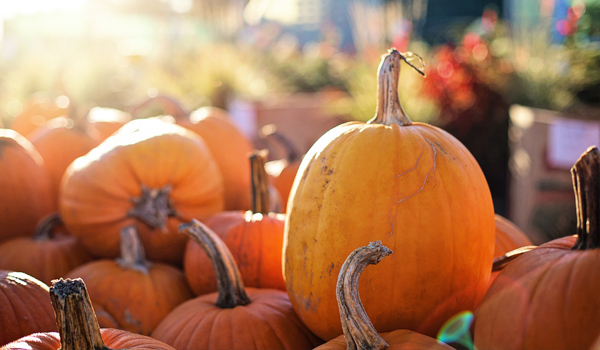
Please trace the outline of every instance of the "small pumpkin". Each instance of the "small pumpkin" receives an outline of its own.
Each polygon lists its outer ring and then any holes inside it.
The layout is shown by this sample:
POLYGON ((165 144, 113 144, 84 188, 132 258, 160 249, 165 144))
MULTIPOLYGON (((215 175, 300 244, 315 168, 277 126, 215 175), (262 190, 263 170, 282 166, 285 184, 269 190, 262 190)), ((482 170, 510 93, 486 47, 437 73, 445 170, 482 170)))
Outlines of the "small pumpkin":
POLYGON ((79 244, 76 238, 70 235, 62 225, 62 221, 59 214, 55 213, 47 216, 39 222, 32 237, 18 237, 0 244, 0 269, 24 272, 49 285, 52 280, 62 277, 67 273, 75 268, 92 260, 92 256, 79 244))
POLYGON ((20 114, 15 117, 11 125, 11 129, 24 136, 27 137, 36 130, 50 120, 59 117, 68 115, 69 111, 69 99, 65 96, 60 96, 59 98, 53 99, 49 96, 42 93, 35 93, 24 103, 23 109, 20 114), (59 105, 58 101, 62 101, 59 105))
POLYGON ((339 273, 336 288, 336 296, 343 330, 344 334, 316 348, 315 350, 376 349, 400 350, 401 349, 421 350, 429 349, 433 350, 452 349, 451 347, 430 337, 408 330, 397 330, 387 333, 379 334, 371 322, 362 304, 358 291, 359 280, 364 268, 370 265, 376 265, 384 258, 393 252, 378 241, 356 249, 348 257, 342 266, 339 273))
POLYGON ((576 236, 563 237, 543 244, 520 255, 504 267, 492 284, 475 314, 474 335, 475 347, 482 349, 589 349, 600 335, 600 298, 597 292, 600 288, 600 198, 600 150, 596 147, 590 147, 575 164, 571 170, 576 199, 577 217, 576 236))
POLYGON ((495 239, 494 258, 500 257, 512 250, 522 247, 532 245, 532 243, 528 236, 514 223, 501 215, 495 214, 495 239))
POLYGON ((30 237, 33 233, 37 222, 52 211, 54 205, 51 197, 49 176, 43 164, 43 160, 32 144, 24 137, 12 130, 6 129, 0 129, 0 178, 0 192, 2 196, 0 203, 0 242, 15 237, 30 237))
POLYGON ((152 338, 116 329, 100 329, 97 321, 84 283, 81 279, 71 280, 60 279, 55 281, 49 292, 56 317, 55 323, 58 327, 58 332, 37 333, 29 335, 3 346, 0 350, 15 350, 19 349, 26 350, 67 350, 100 349, 104 350, 117 349, 140 349, 173 350, 173 348, 152 338))
POLYGON ((213 231, 196 219, 190 223, 182 226, 182 232, 186 233, 206 249, 218 279, 219 292, 201 296, 183 303, 170 313, 153 332, 152 336, 178 349, 242 349, 246 350, 259 349, 312 349, 321 342, 301 322, 295 314, 285 292, 272 289, 245 288, 235 261, 227 247, 213 231))
POLYGON ((88 154, 75 160, 68 169, 62 183, 60 202, 60 214, 67 227, 91 253, 98 257, 113 258, 118 256, 120 231, 124 227, 135 225, 139 233, 149 260, 158 260, 180 265, 187 238, 177 233, 177 225, 192 218, 205 219, 209 216, 223 210, 224 204, 222 178, 217 165, 204 142, 200 137, 182 127, 156 119, 132 120, 88 154))
POLYGON ((6 344, 26 335, 37 332, 49 332, 57 330, 53 311, 48 292, 48 286, 42 282, 24 273, 4 270, 0 270, 0 345, 6 344))
POLYGON ((128 113, 114 108, 98 107, 94 107, 90 109, 87 118, 87 130, 89 134, 99 138, 102 141, 106 139, 131 120, 131 115, 128 113))
POLYGON ((401 61, 409 61, 407 56, 393 49, 383 58, 379 67, 378 104, 375 117, 366 123, 349 122, 331 129, 315 143, 304 157, 290 195, 285 229, 283 262, 286 287, 293 306, 302 321, 322 339, 329 340, 342 334, 335 296, 336 278, 345 259, 352 250, 366 242, 380 240, 397 254, 381 264, 368 282, 364 281, 359 288, 362 301, 376 329, 381 332, 408 329, 434 337, 444 323, 458 312, 475 309, 487 290, 493 258, 494 238, 494 212, 491 194, 484 175, 474 157, 458 140, 443 130, 428 124, 413 122, 406 116, 399 102, 398 85, 401 61), (383 301, 381 295, 388 295, 383 301))
POLYGON ((139 239, 134 225, 123 229, 121 233, 121 257, 116 260, 99 260, 80 266, 67 274, 67 278, 82 278, 86 283, 94 307, 102 310, 102 317, 99 321, 108 320, 107 324, 100 322, 100 327, 113 327, 140 334, 149 335, 168 313, 178 305, 192 297, 183 273, 180 269, 170 265, 161 263, 151 263, 145 259, 143 247, 139 239))
MULTIPOLYGON (((251 211, 224 211, 210 217, 203 222, 219 236, 230 250, 239 267, 244 285, 257 288, 272 288, 285 290, 281 262, 282 256, 283 236, 285 215, 272 212, 271 205, 268 179, 265 169, 265 154, 257 151, 250 156, 250 165, 252 173, 252 195, 253 203, 251 211)), ((214 270, 211 266, 209 258, 201 246, 193 240, 189 240, 187 244, 184 259, 184 270, 188 281, 196 296, 217 291, 217 281, 214 270)))

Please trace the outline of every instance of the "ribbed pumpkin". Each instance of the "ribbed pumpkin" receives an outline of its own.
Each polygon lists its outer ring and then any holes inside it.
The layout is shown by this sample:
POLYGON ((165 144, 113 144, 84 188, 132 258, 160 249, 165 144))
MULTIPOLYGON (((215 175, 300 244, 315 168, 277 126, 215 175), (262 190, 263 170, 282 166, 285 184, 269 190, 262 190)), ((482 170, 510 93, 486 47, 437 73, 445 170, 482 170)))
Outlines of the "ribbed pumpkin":
POLYGON ((93 107, 89 112, 87 120, 88 121, 87 128, 89 134, 99 138, 102 141, 106 139, 131 120, 131 115, 123 111, 117 109, 102 107, 93 107))
POLYGON ((571 170, 575 192, 577 213, 577 235, 553 240, 517 257, 502 270, 490 287, 475 315, 474 336, 475 346, 480 349, 589 349, 600 335, 600 296, 597 292, 600 288, 600 204, 600 150, 594 146, 584 153, 571 170))
POLYGON ((335 284, 341 266, 351 251, 365 242, 380 240, 396 253, 383 262, 359 288, 362 301, 376 329, 382 333, 404 328, 434 337, 443 323, 460 311, 475 309, 487 288, 491 270, 494 245, 494 211, 490 192, 480 167, 466 148, 448 133, 431 125, 411 122, 401 108, 398 97, 398 82, 401 60, 406 58, 395 49, 382 59, 379 69, 378 105, 375 117, 367 123, 349 122, 330 130, 313 145, 303 160, 290 195, 285 231, 283 265, 287 290, 295 310, 303 322, 322 339, 329 340, 343 333, 340 322, 336 315, 335 284))
POLYGON ((62 225, 62 221, 57 214, 50 214, 39 222, 32 237, 18 237, 0 244, 0 269, 24 272, 49 285, 52 280, 62 277, 67 273, 77 267, 92 260, 92 256, 79 244, 76 238, 70 235, 62 225))
POLYGON ((407 330, 397 330, 387 333, 379 334, 374 327, 364 309, 358 293, 358 288, 360 277, 365 267, 378 264, 381 260, 393 252, 378 241, 363 247, 358 248, 351 253, 341 267, 336 286, 336 297, 343 330, 344 334, 316 348, 315 350, 378 349, 398 350, 402 349, 423 350, 449 350, 453 348, 433 338, 407 330))
POLYGON ((173 348, 152 338, 116 329, 100 329, 93 310, 85 285, 81 279, 75 280, 61 280, 56 281, 50 289, 50 296, 56 316, 56 324, 58 324, 58 332, 42 333, 36 333, 19 339, 4 346, 0 350, 46 350, 121 349, 138 349, 173 350, 173 348))
POLYGON ((196 218, 203 219, 223 210, 223 181, 217 165, 201 138, 182 127, 155 119, 131 121, 89 153, 73 162, 65 174, 60 201, 60 213, 67 227, 91 253, 100 257, 117 257, 119 250, 119 239, 121 228, 135 224, 140 235, 149 260, 158 260, 181 264, 186 237, 177 233, 177 226, 182 222, 196 218))
POLYGON ((205 248, 217 275, 219 292, 204 295, 183 303, 164 319, 151 336, 178 349, 227 349, 231 350, 242 349, 246 350, 259 349, 312 349, 321 342, 302 324, 293 311, 286 293, 281 290, 245 288, 235 261, 225 244, 207 226, 194 219, 190 224, 182 225, 182 230, 205 248))
POLYGON ((0 203, 0 242, 15 237, 32 235, 37 222, 45 215, 51 213, 53 204, 50 193, 50 178, 43 164, 42 158, 29 141, 15 131, 7 129, 0 129, 0 188, 0 192, 2 196, 0 203))
MULTIPOLYGON (((254 152, 250 157, 252 176, 252 193, 253 203, 251 211, 227 211, 215 214, 203 222, 209 227, 220 237, 230 250, 239 267, 244 284, 249 287, 262 288, 272 288, 285 290, 281 261, 285 215, 271 212, 268 178, 265 169, 265 156, 260 152, 254 152)), ((196 296, 217 291, 217 279, 209 258, 201 246, 191 239, 187 245, 184 257, 184 268, 187 279, 196 296)))
POLYGON ((31 134, 28 138, 44 160, 44 165, 48 171, 50 177, 52 189, 52 196, 58 208, 58 194, 62 177, 70 164, 76 159, 86 154, 95 147, 101 143, 100 139, 87 133, 85 117, 77 121, 66 117, 59 117, 51 120, 31 134))
POLYGON ((57 330, 51 303, 48 294, 48 286, 42 282, 24 273, 0 270, 0 345, 6 344, 19 338, 37 332, 49 332, 57 330))
POLYGON ((187 117, 175 118, 176 123, 193 131, 203 138, 216 161, 223 176, 225 191, 225 210, 247 210, 251 208, 250 189, 250 168, 247 160, 253 148, 250 142, 233 123, 226 111, 215 107, 203 107, 194 111, 187 117))
POLYGON ((114 322, 121 329, 138 334, 149 335, 166 315, 178 305, 192 297, 183 272, 177 268, 168 264, 148 262, 145 258, 143 248, 134 227, 130 226, 123 229, 121 233, 121 257, 116 260, 97 260, 81 266, 66 274, 66 278, 82 278, 85 282, 94 307, 103 310, 102 317, 98 321, 109 320, 106 324, 100 322, 100 327, 114 327, 114 322))

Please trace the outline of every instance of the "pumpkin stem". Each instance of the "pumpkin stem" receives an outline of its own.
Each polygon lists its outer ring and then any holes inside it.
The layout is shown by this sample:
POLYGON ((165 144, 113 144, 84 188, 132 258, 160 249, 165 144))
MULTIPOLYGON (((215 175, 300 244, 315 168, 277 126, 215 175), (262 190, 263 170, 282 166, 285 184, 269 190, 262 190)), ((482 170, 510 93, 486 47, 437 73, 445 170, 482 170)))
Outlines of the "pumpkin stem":
POLYGON ((117 259, 117 263, 123 268, 139 271, 145 274, 149 274, 149 268, 152 264, 145 259, 145 252, 136 228, 134 225, 130 225, 123 228, 120 233, 121 243, 121 256, 117 259))
POLYGON ((348 350, 354 350, 363 349, 367 350, 384 349, 389 346, 374 327, 365 311, 359 295, 358 289, 360 276, 365 267, 371 264, 376 265, 385 257, 391 254, 391 250, 383 245, 381 241, 372 242, 367 246, 361 247, 353 251, 348 257, 342 266, 338 277, 336 289, 336 296, 338 304, 344 336, 346 340, 348 350))
POLYGON ((61 341, 61 350, 76 350, 83 349, 104 350, 109 349, 104 343, 102 339, 98 322, 94 313, 93 309, 85 284, 81 278, 73 279, 52 280, 53 286, 49 289, 51 301, 55 312, 58 329, 61 341))
POLYGON ((134 206, 128 213, 128 215, 137 218, 153 229, 159 229, 164 232, 166 232, 167 219, 170 217, 177 217, 178 215, 174 209, 169 198, 172 189, 170 185, 166 185, 165 187, 158 189, 151 189, 142 183, 140 197, 136 197, 131 200, 134 206))
POLYGON ((412 53, 400 53, 395 49, 391 49, 386 56, 383 57, 378 69, 378 100, 375 117, 367 122, 369 124, 377 124, 388 125, 397 124, 401 126, 406 126, 412 124, 411 120, 404 111, 400 103, 398 92, 398 85, 400 74, 401 60, 403 60, 422 75, 426 75, 423 71, 412 64, 408 61, 414 56, 419 58, 423 64, 422 57, 412 53))
POLYGON ((265 168, 266 151, 255 151, 250 155, 251 177, 252 201, 252 212, 257 213, 268 214, 270 207, 270 197, 268 177, 265 168))
POLYGON ((269 124, 264 126, 261 130, 261 134, 264 135, 266 140, 275 140, 277 144, 278 144, 284 148, 286 153, 286 160, 290 163, 295 161, 300 158, 299 153, 296 148, 291 141, 291 140, 278 131, 274 124, 269 124))
POLYGON ((571 170, 576 201, 577 221, 577 233, 578 237, 576 242, 572 248, 574 250, 583 250, 600 248, 600 190, 600 150, 594 146, 587 149, 577 161, 571 170))
POLYGON ((246 293, 241 275, 234 259, 230 251, 222 240, 209 228, 198 220, 194 219, 188 224, 184 224, 180 225, 180 231, 186 234, 202 247, 208 256, 215 271, 217 277, 218 287, 218 294, 216 306, 222 308, 232 308, 249 304, 250 300, 246 293))
POLYGON ((45 217, 37 224, 32 238, 36 241, 43 241, 51 238, 52 231, 59 225, 63 224, 62 218, 60 216, 58 212, 49 214, 45 217))

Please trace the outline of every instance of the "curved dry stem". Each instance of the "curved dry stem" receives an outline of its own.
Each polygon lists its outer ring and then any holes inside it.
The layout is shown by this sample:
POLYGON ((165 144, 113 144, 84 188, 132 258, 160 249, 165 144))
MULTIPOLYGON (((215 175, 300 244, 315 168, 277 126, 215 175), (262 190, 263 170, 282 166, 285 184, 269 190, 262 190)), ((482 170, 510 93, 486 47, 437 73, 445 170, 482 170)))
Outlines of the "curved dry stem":
POLYGON ((300 155, 298 151, 290 139, 277 130, 276 126, 272 124, 268 124, 261 129, 261 133, 266 140, 275 140, 277 144, 278 144, 284 148, 286 153, 286 160, 290 163, 295 161, 299 159, 300 155))
POLYGON ((159 229, 165 233, 167 230, 167 219, 170 217, 177 217, 178 215, 173 207, 169 197, 172 189, 170 185, 167 185, 159 189, 152 189, 143 184, 141 184, 141 197, 136 197, 131 200, 134 206, 128 213, 128 216, 134 217, 140 220, 152 229, 159 229))
POLYGON ((365 267, 371 264, 376 265, 385 257, 391 254, 391 250, 383 245, 380 241, 372 242, 367 246, 361 247, 352 252, 348 257, 342 266, 337 280, 336 293, 343 331, 347 344, 347 350, 363 349, 367 350, 376 349, 385 349, 388 345, 374 327, 365 311, 359 295, 358 289, 360 276, 365 267))
POLYGON ((266 151, 255 151, 250 155, 251 177, 252 201, 252 212, 257 213, 268 214, 270 207, 270 202, 269 183, 268 176, 265 169, 266 155, 266 151))
POLYGON ((524 246, 513 250, 508 252, 502 256, 498 257, 493 260, 492 271, 493 272, 499 271, 503 269, 511 262, 518 257, 538 247, 534 245, 530 245, 528 246, 524 246))
POLYGON ((571 169, 576 202, 577 222, 577 232, 578 238, 572 249, 577 250, 595 249, 600 247, 600 204, 600 150, 594 146, 585 151, 571 169))
POLYGON ((36 226, 33 237, 32 236, 33 240, 41 241, 49 239, 52 237, 52 232, 55 228, 63 223, 62 219, 59 213, 55 212, 48 215, 41 220, 36 226))
POLYGON ((143 245, 140 239, 136 228, 134 225, 130 225, 123 228, 120 233, 121 241, 121 256, 117 259, 117 263, 124 268, 138 271, 149 275, 149 268, 152 264, 145 259, 145 253, 143 245))
POLYGON ((208 256, 215 271, 218 284, 218 294, 216 306, 222 308, 232 308, 249 304, 250 300, 246 293, 241 275, 234 259, 224 242, 209 228, 198 220, 194 219, 188 224, 181 224, 180 231, 186 234, 202 247, 208 256))
POLYGON ((410 61, 413 56, 417 57, 423 62, 421 57, 412 53, 400 53, 395 49, 391 49, 383 58, 379 66, 378 73, 378 102, 375 117, 367 122, 369 124, 377 124, 388 125, 397 124, 403 126, 413 124, 404 111, 400 103, 398 92, 399 81, 401 66, 401 61, 404 61, 421 74, 426 75, 423 71, 415 66, 410 61))
POLYGON ((78 350, 82 349, 105 350, 109 349, 104 343, 101 336, 100 328, 93 310, 91 302, 86 288, 82 279, 78 278, 76 279, 62 279, 53 281, 53 286, 49 288, 51 301, 55 312, 58 329, 61 341, 61 350, 78 350))

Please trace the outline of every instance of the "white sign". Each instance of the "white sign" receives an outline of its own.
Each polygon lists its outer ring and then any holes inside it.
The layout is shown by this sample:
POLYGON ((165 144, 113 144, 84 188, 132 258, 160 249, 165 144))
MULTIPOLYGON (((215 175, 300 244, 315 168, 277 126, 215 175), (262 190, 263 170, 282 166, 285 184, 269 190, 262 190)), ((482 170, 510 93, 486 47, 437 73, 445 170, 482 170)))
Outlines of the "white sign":
POLYGON ((600 145, 600 123, 591 121, 586 121, 571 119, 557 118, 549 125, 548 138, 548 144, 547 161, 550 166, 556 168, 570 169, 583 153, 591 146, 595 146, 600 145))

